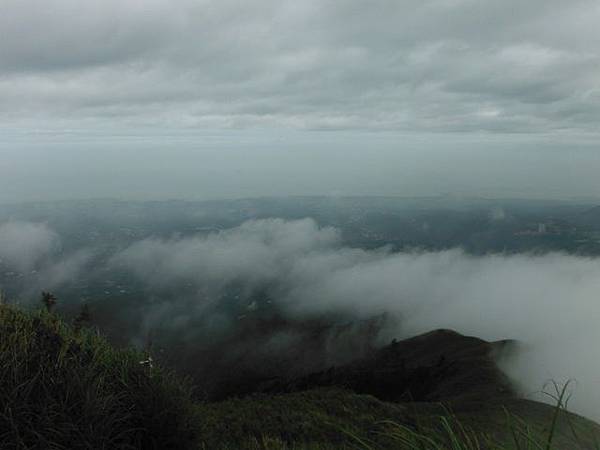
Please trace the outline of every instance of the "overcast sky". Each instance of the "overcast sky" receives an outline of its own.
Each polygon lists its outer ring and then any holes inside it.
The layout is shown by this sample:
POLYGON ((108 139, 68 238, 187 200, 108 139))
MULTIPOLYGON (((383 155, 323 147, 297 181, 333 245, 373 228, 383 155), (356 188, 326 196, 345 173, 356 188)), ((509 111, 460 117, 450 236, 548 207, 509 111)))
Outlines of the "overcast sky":
POLYGON ((211 197, 286 194, 370 194, 427 195, 446 192, 493 196, 600 196, 598 141, 600 110, 600 5, 596 0, 439 0, 435 1, 281 0, 2 0, 0 10, 0 200, 111 196, 124 198, 211 197), (49 169, 56 175, 38 182, 49 169))

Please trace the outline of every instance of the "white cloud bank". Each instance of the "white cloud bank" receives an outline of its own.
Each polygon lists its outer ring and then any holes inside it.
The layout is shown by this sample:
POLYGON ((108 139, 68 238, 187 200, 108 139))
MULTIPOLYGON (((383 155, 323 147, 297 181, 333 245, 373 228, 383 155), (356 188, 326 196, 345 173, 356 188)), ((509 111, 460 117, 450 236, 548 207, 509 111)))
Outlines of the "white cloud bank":
POLYGON ((10 221, 0 224, 0 262, 5 269, 33 276, 29 285, 24 287, 28 295, 41 289, 52 289, 73 281, 81 272, 89 261, 91 256, 91 251, 84 249, 63 255, 60 236, 45 224, 19 221, 10 221))
MULTIPOLYGON (((291 317, 337 312, 365 318, 385 311, 401 316, 400 327, 394 333, 400 338, 438 328, 448 328, 489 340, 518 339, 524 346, 517 359, 506 366, 507 373, 520 381, 525 392, 531 394, 539 391, 546 380, 577 379, 578 385, 571 407, 596 419, 600 408, 600 361, 597 344, 600 340, 600 260, 560 254, 473 257, 458 250, 418 253, 390 253, 386 251, 367 251, 343 247, 334 229, 319 227, 310 219, 300 221, 266 220, 245 223, 238 228, 207 236, 167 240, 149 240, 138 242, 117 256, 115 261, 128 266, 153 287, 190 283, 198 287, 197 314, 202 314, 208 302, 214 301, 226 286, 239 282, 248 289, 267 286, 273 299, 291 317)), ((157 319, 168 320, 168 309, 163 309, 164 316, 157 319)))
POLYGON ((55 249, 59 241, 58 235, 43 224, 39 224, 27 222, 12 221, 0 224, 0 260, 9 266, 13 267, 21 271, 28 271, 32 270, 55 249))
MULTIPOLYGON (((526 394, 535 394, 549 378, 562 381, 570 377, 578 382, 570 407, 595 419, 600 418, 600 357, 597 344, 600 340, 600 259, 561 254, 470 256, 459 250, 413 253, 392 253, 384 249, 373 251, 344 247, 336 229, 321 228, 311 219, 292 221, 271 219, 247 222, 235 228, 201 237, 143 240, 116 254, 110 263, 132 271, 152 292, 171 291, 177 286, 192 286, 194 294, 143 308, 136 320, 145 320, 151 329, 154 322, 184 327, 207 315, 225 290, 233 286, 241 287, 241 300, 262 289, 289 318, 313 317, 331 313, 363 318, 386 312, 400 318, 398 329, 390 330, 396 337, 405 337, 439 328, 448 328, 489 340, 514 339, 521 341, 523 347, 517 358, 506 363, 504 368, 521 386, 526 394)), ((46 225, 9 221, 0 226, 0 258, 20 270, 39 270, 39 288, 52 288, 77 279, 82 270, 89 269, 89 250, 58 257, 52 252, 60 240, 46 225)), ((197 338, 198 334, 182 329, 181 333, 197 338)))

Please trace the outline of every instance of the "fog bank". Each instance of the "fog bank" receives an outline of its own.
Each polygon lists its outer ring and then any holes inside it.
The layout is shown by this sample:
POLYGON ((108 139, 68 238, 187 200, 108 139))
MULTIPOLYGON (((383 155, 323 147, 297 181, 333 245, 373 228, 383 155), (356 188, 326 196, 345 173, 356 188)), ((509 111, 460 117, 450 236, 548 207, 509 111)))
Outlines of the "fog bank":
POLYGON ((518 381, 526 394, 533 394, 541 389, 546 380, 577 379, 577 388, 571 406, 578 411, 597 418, 600 405, 597 375, 600 371, 600 361, 594 344, 600 340, 600 331, 597 326, 600 309, 597 294, 600 290, 600 260, 560 254, 472 257, 459 250, 415 253, 391 253, 385 250, 369 251, 344 247, 333 228, 320 228, 311 220, 288 222, 279 220, 264 220, 245 223, 241 227, 206 237, 166 240, 147 240, 135 244, 115 257, 149 283, 166 286, 176 283, 194 283, 202 294, 196 300, 200 312, 205 301, 216 298, 216 292, 233 283, 240 283, 248 290, 267 285, 273 299, 292 317, 308 317, 335 312, 363 318, 386 312, 400 316, 399 328, 392 331, 399 337, 406 337, 436 328, 448 328, 489 340, 518 339, 524 347, 516 359, 503 366, 509 375, 518 381))
MULTIPOLYGON (((600 408, 599 380, 600 366, 596 344, 600 339, 599 319, 600 259, 563 254, 470 256, 459 249, 435 252, 394 253, 387 249, 365 250, 345 246, 337 229, 319 226, 311 219, 292 221, 270 219, 251 221, 229 230, 194 236, 142 240, 114 253, 103 268, 89 265, 91 250, 85 249, 65 255, 48 257, 49 251, 61 241, 45 224, 9 223, 0 226, 0 256, 6 264, 39 272, 36 288, 55 288, 77 280, 80 274, 109 269, 131 274, 146 292, 139 303, 115 303, 115 316, 125 316, 139 336, 132 336, 132 342, 155 330, 167 330, 191 347, 216 345, 239 331, 242 317, 274 307, 291 324, 323 317, 339 317, 342 321, 366 319, 385 314, 398 320, 382 322, 379 332, 380 343, 386 343, 393 337, 402 338, 439 328, 447 328, 488 340, 515 339, 523 343, 514 360, 501 362, 503 367, 527 395, 535 396, 547 380, 576 379, 577 387, 570 406, 576 411, 597 419, 600 408)), ((261 352, 284 351, 298 337, 293 333, 279 330, 261 340, 246 343, 261 352)))

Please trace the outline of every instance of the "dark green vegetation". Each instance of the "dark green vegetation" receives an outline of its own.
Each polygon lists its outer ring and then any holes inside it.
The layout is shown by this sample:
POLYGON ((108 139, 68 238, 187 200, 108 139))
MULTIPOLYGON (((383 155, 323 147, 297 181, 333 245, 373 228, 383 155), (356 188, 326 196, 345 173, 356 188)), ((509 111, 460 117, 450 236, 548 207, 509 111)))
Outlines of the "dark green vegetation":
POLYGON ((537 403, 507 404, 507 410, 484 408, 479 411, 454 413, 439 404, 418 403, 410 404, 392 404, 344 390, 325 389, 273 396, 256 396, 203 405, 201 409, 201 449, 232 449, 273 450, 290 449, 323 450, 335 449, 376 450, 392 449, 423 450, 558 450, 598 449, 598 428, 593 423, 568 413, 561 408, 555 408, 537 403), (524 419, 511 411, 522 412, 524 419), (554 422, 555 411, 558 415, 554 422))
POLYGON ((194 401, 188 386, 172 374, 153 365, 150 355, 131 350, 116 350, 95 332, 85 328, 83 315, 72 328, 50 311, 53 305, 45 295, 46 310, 27 313, 7 305, 0 305, 0 448, 5 449, 308 449, 446 449, 465 450, 488 449, 559 449, 596 448, 594 437, 600 436, 597 425, 563 410, 564 400, 557 390, 559 408, 519 399, 493 362, 492 356, 511 348, 510 342, 491 343, 442 330, 392 344, 358 361, 303 376, 257 381, 249 394, 216 402, 194 401))
POLYGON ((371 396, 356 394, 350 391, 331 388, 313 390, 296 393, 279 395, 255 395, 241 399, 232 399, 216 403, 208 403, 201 406, 201 448, 212 449, 263 448, 365 448, 358 446, 356 439, 366 440, 375 438, 378 444, 383 440, 376 437, 374 432, 381 430, 380 421, 390 419, 400 421, 403 417, 403 408, 398 405, 382 402, 371 396))
POLYGON ((446 330, 439 330, 389 345, 356 362, 297 377, 264 381, 255 386, 255 394, 243 398, 205 404, 201 408, 201 438, 207 448, 297 448, 318 449, 339 448, 372 449, 404 448, 424 450, 448 448, 453 449, 597 449, 595 438, 600 437, 600 427, 565 410, 565 397, 552 386, 549 393, 556 397, 556 407, 519 398, 504 375, 497 368, 493 359, 511 351, 515 343, 508 341, 492 343, 446 330))
POLYGON ((75 331, 48 311, 27 313, 5 305, 0 305, 0 449, 169 449, 192 448, 194 417, 189 389, 168 372, 151 366, 146 355, 130 350, 116 350, 102 338, 87 330, 75 331))

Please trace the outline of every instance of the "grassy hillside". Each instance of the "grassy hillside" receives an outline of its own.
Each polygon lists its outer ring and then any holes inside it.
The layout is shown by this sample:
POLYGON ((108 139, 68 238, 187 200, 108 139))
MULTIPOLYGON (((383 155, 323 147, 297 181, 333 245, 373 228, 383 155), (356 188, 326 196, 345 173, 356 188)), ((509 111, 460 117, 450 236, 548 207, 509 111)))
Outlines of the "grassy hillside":
POLYGON ((598 449, 599 426, 559 408, 519 399, 507 388, 505 378, 497 374, 487 355, 495 345, 447 331, 439 331, 393 344, 362 361, 292 380, 281 380, 257 387, 256 394, 214 402, 194 402, 189 385, 170 372, 155 366, 148 355, 132 350, 117 350, 93 331, 67 325, 56 316, 45 311, 24 312, 8 305, 0 305, 0 449, 20 449, 232 449, 272 450, 279 449, 327 450, 332 449, 499 450, 598 449))
POLYGON ((402 422, 406 417, 405 408, 399 405, 382 402, 369 395, 357 395, 352 392, 339 389, 325 388, 296 393, 279 395, 256 395, 241 399, 232 399, 216 403, 207 403, 200 407, 202 419, 199 432, 201 448, 212 449, 230 449, 256 446, 261 449, 260 443, 269 448, 297 448, 356 448, 359 441, 373 440, 378 443, 382 444, 382 437, 376 434, 383 429, 379 423, 384 420, 393 420, 402 422))
POLYGON ((48 312, 25 313, 9 306, 0 305, 0 449, 126 449, 141 448, 148 449, 193 448, 195 419, 189 388, 168 372, 141 362, 147 360, 146 355, 130 350, 116 350, 103 339, 92 332, 84 330, 76 331, 48 312))
POLYGON ((200 407, 202 419, 199 430, 199 448, 225 450, 243 449, 256 450, 294 449, 313 450, 345 449, 378 450, 390 449, 417 450, 600 450, 600 430, 597 424, 567 412, 563 408, 517 399, 474 411, 453 412, 439 403, 411 403, 395 404, 381 401, 369 395, 361 395, 339 389, 327 388, 280 395, 260 395, 214 403, 205 404, 200 407))

